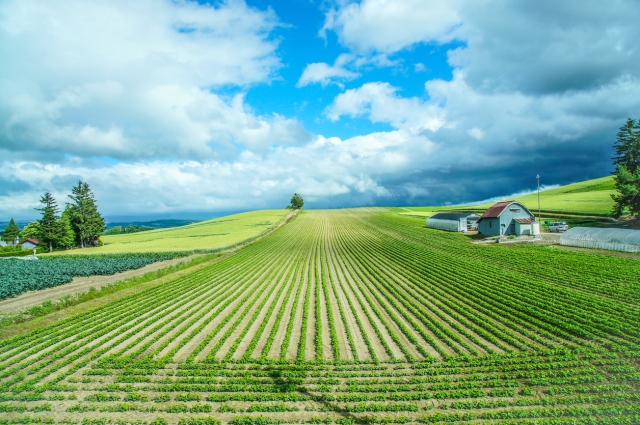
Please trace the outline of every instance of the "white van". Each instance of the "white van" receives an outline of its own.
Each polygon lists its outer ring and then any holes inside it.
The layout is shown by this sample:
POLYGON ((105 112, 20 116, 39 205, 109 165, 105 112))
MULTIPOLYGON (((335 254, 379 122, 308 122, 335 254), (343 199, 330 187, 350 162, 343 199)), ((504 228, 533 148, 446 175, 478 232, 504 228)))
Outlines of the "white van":
POLYGON ((569 227, 566 222, 554 222, 549 225, 548 230, 550 232, 563 232, 569 229, 569 227))

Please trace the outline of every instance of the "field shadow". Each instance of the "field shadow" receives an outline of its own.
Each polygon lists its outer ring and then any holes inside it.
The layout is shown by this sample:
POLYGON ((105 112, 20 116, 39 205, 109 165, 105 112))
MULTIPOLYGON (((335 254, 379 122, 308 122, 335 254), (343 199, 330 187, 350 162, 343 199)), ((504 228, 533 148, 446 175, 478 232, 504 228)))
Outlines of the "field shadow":
POLYGON ((307 370, 294 366, 288 368, 281 365, 278 367, 268 367, 266 370, 273 383, 280 392, 294 392, 306 396, 311 400, 321 404, 326 407, 326 412, 332 412, 340 416, 342 420, 334 421, 342 425, 365 423, 359 419, 359 418, 339 407, 337 403, 327 400, 323 397, 312 394, 304 385, 304 381, 308 377, 307 370))

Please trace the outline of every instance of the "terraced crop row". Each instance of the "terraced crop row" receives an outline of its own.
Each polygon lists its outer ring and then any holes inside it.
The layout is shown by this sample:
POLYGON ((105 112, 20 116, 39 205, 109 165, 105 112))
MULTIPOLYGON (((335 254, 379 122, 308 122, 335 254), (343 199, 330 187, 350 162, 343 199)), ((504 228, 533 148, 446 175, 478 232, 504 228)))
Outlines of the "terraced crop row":
POLYGON ((567 423, 588 418, 592 423, 636 423, 639 414, 640 306, 627 292, 638 285, 638 261, 564 252, 562 270, 553 258, 556 252, 533 247, 520 248, 473 246, 464 237, 425 229, 421 221, 402 217, 380 210, 307 211, 273 234, 220 261, 142 293, 0 343, 0 424, 5 417, 18 422, 115 423, 133 418, 153 423, 267 423, 290 422, 321 423, 403 423, 410 422, 567 423), (618 293, 604 289, 603 281, 628 290, 618 293))

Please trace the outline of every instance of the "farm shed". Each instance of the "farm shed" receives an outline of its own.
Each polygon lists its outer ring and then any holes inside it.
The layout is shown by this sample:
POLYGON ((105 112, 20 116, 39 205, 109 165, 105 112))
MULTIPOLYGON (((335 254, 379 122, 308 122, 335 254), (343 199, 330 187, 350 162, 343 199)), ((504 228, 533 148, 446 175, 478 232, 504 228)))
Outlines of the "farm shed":
POLYGON ((20 242, 21 245, 23 250, 31 249, 36 248, 40 245, 39 244, 38 240, 29 238, 20 242))
POLYGON ((609 228, 598 228, 576 227, 565 231, 561 236, 560 241, 560 245, 589 248, 602 249, 626 252, 640 253, 640 231, 636 230, 609 228))
POLYGON ((495 235, 513 235, 517 236, 524 235, 534 235, 539 234, 539 223, 535 221, 535 216, 521 203, 514 201, 498 202, 488 209, 480 218, 478 222, 478 229, 481 234, 490 236, 495 235))
POLYGON ((452 231, 454 232, 467 231, 469 227, 469 222, 477 222, 479 216, 472 213, 439 213, 427 218, 426 227, 441 230, 452 231))

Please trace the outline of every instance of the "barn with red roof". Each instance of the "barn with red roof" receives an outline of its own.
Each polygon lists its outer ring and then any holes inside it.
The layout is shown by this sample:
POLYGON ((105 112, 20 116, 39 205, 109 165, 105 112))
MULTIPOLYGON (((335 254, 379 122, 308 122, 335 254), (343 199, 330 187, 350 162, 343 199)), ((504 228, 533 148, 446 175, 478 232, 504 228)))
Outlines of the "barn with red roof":
POLYGON ((485 212, 478 221, 478 229, 479 233, 489 236, 498 235, 502 236, 511 235, 519 236, 524 235, 534 235, 539 234, 539 224, 536 220, 534 215, 521 203, 514 201, 506 201, 497 203, 488 209, 485 212))

